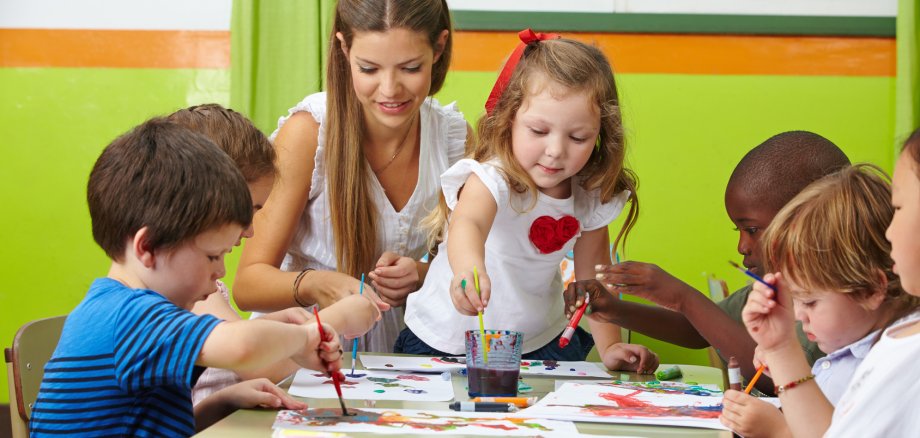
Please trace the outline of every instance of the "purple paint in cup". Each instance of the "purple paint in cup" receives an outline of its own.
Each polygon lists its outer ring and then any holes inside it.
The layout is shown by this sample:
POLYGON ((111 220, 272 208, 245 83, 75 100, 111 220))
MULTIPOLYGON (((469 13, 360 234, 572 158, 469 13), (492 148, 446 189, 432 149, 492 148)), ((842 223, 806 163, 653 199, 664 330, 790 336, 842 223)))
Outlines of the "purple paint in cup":
POLYGON ((468 393, 470 397, 489 396, 517 396, 518 382, 523 340, 523 333, 505 330, 485 330, 483 337, 478 330, 470 330, 465 333, 467 374, 468 380, 468 393), (486 362, 483 351, 488 344, 488 360, 486 362))

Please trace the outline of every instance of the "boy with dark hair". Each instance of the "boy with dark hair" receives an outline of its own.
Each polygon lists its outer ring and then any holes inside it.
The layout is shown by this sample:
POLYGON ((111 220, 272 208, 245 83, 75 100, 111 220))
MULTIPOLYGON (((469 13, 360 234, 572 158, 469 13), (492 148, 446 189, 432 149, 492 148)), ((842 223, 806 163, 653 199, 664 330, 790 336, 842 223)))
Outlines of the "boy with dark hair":
POLYGON ((216 290, 215 281, 224 275, 224 259, 252 219, 252 205, 246 182, 231 159, 206 137, 161 119, 149 120, 116 140, 102 152, 91 173, 87 193, 94 238, 112 260, 107 277, 95 280, 84 299, 67 318, 57 348, 47 364, 30 425, 32 436, 71 434, 82 435, 189 436, 233 408, 264 404, 291 407, 300 405, 277 388, 262 381, 245 382, 214 395, 212 401, 202 403, 193 410, 189 393, 203 367, 211 366, 235 369, 255 368, 288 357, 308 368, 339 374, 340 349, 335 331, 325 325, 325 338, 321 339, 316 324, 297 325, 263 320, 224 322, 210 315, 196 316, 188 309, 216 290))
MULTIPOLYGON (((751 291, 749 284, 717 304, 695 289, 653 264, 629 261, 618 265, 597 265, 597 279, 610 293, 592 293, 590 317, 604 320, 655 338, 688 348, 714 347, 723 359, 733 356, 738 359, 744 375, 749 379, 754 373, 752 361, 756 345, 745 329, 741 320, 741 311, 751 291), (618 293, 631 294, 656 303, 660 308, 616 299, 618 293)), ((726 187, 725 202, 727 213, 739 232, 738 252, 744 256, 743 265, 755 273, 762 273, 761 253, 759 243, 760 235, 780 209, 808 184, 849 164, 848 158, 836 145, 820 135, 804 131, 790 131, 773 136, 747 153, 735 168, 726 187)), ((582 302, 580 288, 597 292, 604 291, 599 284, 574 284, 565 292, 567 304, 579 299, 567 307, 567 313, 582 302)), ((799 339, 811 364, 823 355, 814 343, 807 340, 799 325, 799 339)), ((757 388, 772 394, 773 383, 765 376, 759 379, 757 388)))

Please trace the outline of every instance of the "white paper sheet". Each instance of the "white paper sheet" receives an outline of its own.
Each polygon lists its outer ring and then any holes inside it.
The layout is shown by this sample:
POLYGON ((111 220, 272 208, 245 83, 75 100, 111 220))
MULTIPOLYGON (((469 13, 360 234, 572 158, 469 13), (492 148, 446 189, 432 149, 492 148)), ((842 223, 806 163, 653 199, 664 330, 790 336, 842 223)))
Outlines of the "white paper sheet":
POLYGON ((634 386, 609 384, 601 385, 569 382, 565 384, 558 390, 547 395, 533 406, 511 415, 562 420, 612 423, 680 426, 727 430, 718 420, 721 411, 722 393, 705 396, 684 394, 681 390, 658 392, 634 386))
MULTIPOLYGON (((451 401, 454 397, 453 386, 450 379, 446 380, 440 375, 427 375, 404 372, 382 372, 362 370, 356 370, 354 377, 348 375, 341 386, 344 399, 351 400, 392 400, 415 401, 451 401)), ((289 390, 291 395, 314 398, 337 398, 332 379, 317 371, 301 369, 295 376, 289 390)))

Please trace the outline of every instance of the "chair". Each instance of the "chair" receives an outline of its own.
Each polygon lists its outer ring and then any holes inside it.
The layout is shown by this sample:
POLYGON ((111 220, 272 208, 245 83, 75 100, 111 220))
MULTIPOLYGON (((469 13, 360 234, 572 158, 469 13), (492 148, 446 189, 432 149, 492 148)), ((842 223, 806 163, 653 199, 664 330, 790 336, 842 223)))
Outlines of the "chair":
POLYGON ((66 316, 59 316, 29 322, 20 328, 16 334, 11 348, 4 348, 4 354, 7 366, 10 405, 10 414, 13 434, 13 438, 28 437, 28 423, 30 419, 32 407, 36 399, 43 376, 45 365, 50 358, 58 343, 66 316))

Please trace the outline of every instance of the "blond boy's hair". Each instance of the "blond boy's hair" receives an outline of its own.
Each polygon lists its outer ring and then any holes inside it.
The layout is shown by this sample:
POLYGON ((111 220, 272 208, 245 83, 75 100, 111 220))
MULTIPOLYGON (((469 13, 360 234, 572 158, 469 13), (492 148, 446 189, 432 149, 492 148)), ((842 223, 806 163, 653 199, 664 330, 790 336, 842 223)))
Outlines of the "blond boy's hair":
POLYGON ((842 169, 810 184, 789 202, 774 218, 763 236, 763 258, 767 272, 780 272, 806 291, 819 290, 844 293, 861 305, 871 296, 884 289, 886 308, 896 315, 902 315, 905 309, 916 308, 919 301, 902 290, 898 276, 892 272, 891 245, 884 236, 894 212, 889 200, 891 195, 890 180, 879 167, 869 164, 857 164, 842 169))

